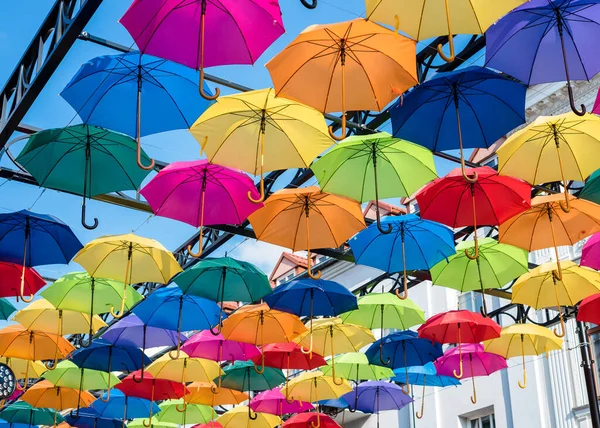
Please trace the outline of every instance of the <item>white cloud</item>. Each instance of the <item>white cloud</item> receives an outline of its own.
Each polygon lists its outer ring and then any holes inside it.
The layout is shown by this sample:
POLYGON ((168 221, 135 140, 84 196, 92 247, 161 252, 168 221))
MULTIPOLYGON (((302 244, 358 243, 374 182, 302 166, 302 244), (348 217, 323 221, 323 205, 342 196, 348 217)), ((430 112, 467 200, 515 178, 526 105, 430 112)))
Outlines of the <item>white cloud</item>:
POLYGON ((282 252, 290 250, 283 247, 278 246, 260 241, 248 240, 234 250, 231 256, 237 259, 245 261, 254 264, 262 270, 269 276, 282 252))

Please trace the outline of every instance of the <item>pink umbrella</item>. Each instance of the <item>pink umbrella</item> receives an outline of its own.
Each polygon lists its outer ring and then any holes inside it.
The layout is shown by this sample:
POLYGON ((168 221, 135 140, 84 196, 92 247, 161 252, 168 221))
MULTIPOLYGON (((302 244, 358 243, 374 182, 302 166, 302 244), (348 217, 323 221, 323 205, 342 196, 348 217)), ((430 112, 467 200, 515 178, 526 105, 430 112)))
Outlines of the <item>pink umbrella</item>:
POLYGON ((586 266, 596 270, 600 270, 600 244, 600 233, 596 233, 590 238, 588 240, 583 247, 582 252, 580 263, 581 266, 586 266))
POLYGON ((200 228, 199 253, 194 254, 188 246, 188 251, 195 257, 199 257, 202 252, 202 229, 204 225, 227 224, 241 224, 250 215, 264 204, 251 202, 248 198, 249 193, 257 198, 259 194, 252 180, 243 172, 213 164, 205 160, 200 161, 174 162, 159 172, 140 192, 146 199, 156 215, 181 221, 200 228))
POLYGON ((253 344, 226 340, 220 333, 216 336, 212 334, 209 330, 203 330, 193 336, 182 345, 181 350, 193 358, 203 358, 219 362, 227 360, 232 362, 236 360, 245 361, 249 360, 260 354, 260 350, 253 344))
POLYGON ((462 360, 468 356, 468 362, 463 369, 464 371, 464 376, 471 376, 473 387, 473 395, 470 399, 474 405, 477 401, 477 397, 474 377, 479 376, 487 376, 499 370, 507 368, 506 360, 502 356, 484 351, 483 345, 479 344, 463 344, 446 351, 443 356, 437 359, 434 363, 438 375, 453 376, 454 370, 458 369, 462 352, 462 360))
POLYGON ((314 409, 314 407, 311 403, 294 400, 290 404, 279 389, 272 389, 260 393, 250 401, 250 407, 253 411, 267 413, 281 416, 285 414, 299 413, 308 411, 314 409))
POLYGON ((215 99, 220 95, 217 88, 214 98, 203 93, 204 67, 235 64, 253 64, 264 51, 285 31, 282 20, 280 8, 277 0, 135 0, 120 21, 132 36, 141 52, 177 62, 200 71, 200 94, 207 99, 215 99))

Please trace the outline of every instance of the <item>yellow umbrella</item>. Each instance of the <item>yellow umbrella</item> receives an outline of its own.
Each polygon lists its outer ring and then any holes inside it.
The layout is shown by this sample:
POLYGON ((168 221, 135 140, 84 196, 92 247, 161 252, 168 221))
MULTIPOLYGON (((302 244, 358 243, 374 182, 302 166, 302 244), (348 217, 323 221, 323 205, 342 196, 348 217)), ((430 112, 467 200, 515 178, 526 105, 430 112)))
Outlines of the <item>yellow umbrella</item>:
POLYGON ((499 338, 483 342, 485 351, 500 355, 507 359, 518 356, 522 356, 523 378, 523 383, 518 382, 520 388, 524 389, 527 384, 527 374, 525 360, 525 355, 540 355, 554 350, 558 350, 562 349, 563 338, 557 338, 550 329, 532 324, 523 324, 517 323, 503 329, 499 338))
POLYGON ((216 421, 224 428, 238 428, 242 427, 249 428, 273 428, 283 423, 282 422, 281 418, 275 415, 264 413, 254 413, 255 419, 249 418, 249 410, 247 406, 237 406, 217 418, 216 421))
POLYGON ((316 157, 330 147, 335 142, 328 136, 327 127, 323 114, 313 108, 285 98, 275 97, 275 91, 271 88, 220 97, 219 102, 214 104, 203 113, 190 129, 191 134, 201 143, 201 150, 205 152, 209 161, 222 165, 237 168, 252 174, 261 176, 261 197, 254 201, 249 191, 248 198, 254 202, 261 202, 265 199, 264 172, 292 168, 307 168, 316 157))
POLYGON ((322 273, 313 274, 311 267, 311 248, 336 248, 341 246, 351 237, 366 227, 360 205, 357 201, 344 197, 323 192, 316 186, 303 188, 278 190, 265 201, 264 207, 250 215, 249 220, 258 240, 290 248, 294 251, 307 250, 307 271, 309 276, 314 279, 319 279, 322 273))
POLYGON ((574 306, 585 298, 600 292, 600 273, 590 268, 580 266, 570 261, 564 261, 562 265, 562 279, 558 281, 553 272, 557 270, 556 263, 545 263, 518 278, 512 288, 512 302, 527 305, 536 309, 547 308, 556 306, 559 313, 561 332, 554 328, 554 332, 557 337, 565 337, 565 326, 561 310, 561 302, 570 306, 574 306))
POLYGON ((342 137, 335 136, 330 128, 330 135, 338 141, 346 137, 346 110, 373 110, 380 111, 399 95, 418 83, 416 65, 416 42, 394 33, 388 29, 362 18, 333 24, 309 26, 279 54, 266 64, 274 84, 277 95, 296 100, 313 107, 322 112, 342 112, 342 137))
MULTIPOLYGON (((10 358, 2 357, 0 359, 0 363, 5 364, 10 367, 15 375, 15 379, 24 379, 24 384, 23 388, 25 388, 28 383, 29 376, 32 375, 32 378, 38 378, 47 370, 42 362, 36 361, 26 360, 18 358, 10 358)), ((21 390, 21 387, 17 388, 21 390)))
POLYGON ((126 298, 127 285, 145 282, 151 282, 163 284, 168 283, 173 276, 182 271, 180 266, 170 252, 156 240, 145 238, 132 234, 108 235, 94 240, 85 245, 77 254, 73 260, 83 266, 92 277, 107 278, 122 282, 124 287, 120 311, 116 314, 111 306, 110 314, 117 319, 123 316, 126 298))
POLYGON ((190 393, 186 395, 183 398, 187 403, 194 404, 210 405, 210 407, 228 405, 237 405, 249 399, 249 396, 243 392, 223 387, 219 388, 217 392, 213 392, 217 389, 214 382, 194 382, 186 386, 190 393))
POLYGON ((367 19, 394 26, 416 40, 420 40, 447 35, 449 38, 450 56, 446 57, 442 49, 442 44, 438 45, 439 56, 448 62, 452 62, 455 58, 453 34, 482 34, 501 17, 527 0, 426 0, 366 0, 367 14, 367 19))

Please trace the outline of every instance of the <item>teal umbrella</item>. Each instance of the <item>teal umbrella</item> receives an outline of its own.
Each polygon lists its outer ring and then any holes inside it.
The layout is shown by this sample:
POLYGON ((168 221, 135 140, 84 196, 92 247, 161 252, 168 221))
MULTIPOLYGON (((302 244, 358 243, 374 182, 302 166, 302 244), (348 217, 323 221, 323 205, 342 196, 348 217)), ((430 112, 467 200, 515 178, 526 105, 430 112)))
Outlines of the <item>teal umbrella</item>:
POLYGON ((600 170, 597 170, 588 177, 584 186, 578 196, 579 198, 588 200, 595 203, 600 204, 600 170))
POLYGON ((259 269, 252 264, 227 257, 202 260, 178 275, 174 280, 184 293, 212 300, 220 303, 220 311, 219 326, 217 331, 209 330, 216 336, 220 334, 223 316, 223 301, 256 302, 272 292, 272 288, 266 275, 259 269))
POLYGON ((0 298, 0 319, 3 320, 8 320, 8 319, 12 313, 16 311, 16 309, 8 300, 4 298, 0 298))
POLYGON ((53 425, 58 422, 61 423, 65 420, 61 415, 52 409, 44 408, 35 408, 23 401, 18 401, 4 408, 0 413, 0 419, 12 424, 20 423, 27 424, 30 426, 37 425, 53 425))
MULTIPOLYGON (((93 225, 87 225, 85 221, 85 206, 86 198, 115 191, 137 190, 149 171, 138 168, 134 154, 137 150, 137 142, 130 137, 98 127, 83 124, 62 128, 45 130, 32 135, 15 161, 34 177, 40 186, 83 196, 82 211, 82 225, 88 229, 94 229, 98 223, 96 218, 93 225)), ((143 159, 149 162, 149 157, 142 152, 143 159)))

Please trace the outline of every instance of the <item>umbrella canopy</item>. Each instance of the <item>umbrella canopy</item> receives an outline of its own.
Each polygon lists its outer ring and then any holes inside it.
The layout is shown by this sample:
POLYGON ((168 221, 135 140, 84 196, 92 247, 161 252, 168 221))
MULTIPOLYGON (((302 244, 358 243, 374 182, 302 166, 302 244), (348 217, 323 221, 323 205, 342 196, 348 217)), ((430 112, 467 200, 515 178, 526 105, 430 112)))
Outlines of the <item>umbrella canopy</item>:
POLYGON ((579 304, 577 314, 577 320, 583 322, 588 322, 596 324, 600 324, 600 294, 596 294, 586 298, 579 304))
POLYGON ((194 382, 186 386, 190 393, 184 396, 185 402, 195 404, 202 404, 211 406, 236 405, 241 403, 249 399, 249 395, 243 392, 232 389, 222 387, 217 390, 216 385, 212 382, 194 382))
MULTIPOLYGON (((371 364, 368 358, 364 353, 356 352, 347 353, 334 357, 337 374, 342 378, 354 381, 357 383, 362 380, 377 380, 386 379, 392 377, 394 373, 390 368, 380 366, 371 364)), ((332 361, 330 360, 327 365, 321 368, 324 375, 331 375, 332 371, 332 361)))
POLYGON ((267 413, 255 413, 251 415, 251 409, 246 406, 236 406, 236 407, 228 411, 216 419, 217 423, 220 424, 224 428, 235 428, 239 427, 254 428, 273 428, 282 423, 282 419, 275 415, 267 413))
POLYGON ((80 390, 97 390, 110 389, 110 386, 119 384, 120 380, 113 374, 102 371, 77 367, 72 361, 65 360, 58 363, 55 369, 44 373, 41 377, 51 382, 55 386, 80 390))
POLYGON ((182 351, 176 359, 171 359, 168 354, 162 356, 149 365, 146 370, 155 378, 165 379, 186 384, 186 383, 198 381, 203 382, 210 382, 215 379, 223 373, 218 363, 211 360, 199 358, 192 358, 182 351))
POLYGON ((98 339, 91 344, 88 348, 81 348, 72 353, 69 358, 74 363, 79 367, 108 372, 114 371, 131 372, 137 370, 146 365, 152 362, 139 348, 135 347, 116 345, 102 339, 98 339))
POLYGON ((250 402, 250 407, 253 411, 272 414, 279 416, 286 414, 292 414, 304 412, 312 410, 314 408, 312 404, 295 400, 290 403, 279 389, 273 389, 271 390, 263 391, 254 397, 250 402))
POLYGON ((187 340, 185 335, 172 330, 156 327, 149 326, 141 321, 134 313, 129 315, 112 324, 102 335, 102 339, 116 345, 142 348, 143 349, 164 346, 176 346, 179 341, 183 342, 187 340))
POLYGON ((448 375, 444 375, 438 374, 435 366, 433 362, 430 362, 422 366, 416 366, 408 367, 408 379, 405 375, 404 369, 394 370, 395 377, 390 380, 402 383, 410 382, 413 385, 442 387, 453 386, 457 386, 461 384, 460 380, 456 379, 452 374, 448 375))
POLYGON ((8 320, 11 314, 15 312, 16 311, 16 307, 15 307, 7 300, 3 298, 0 298, 0 320, 8 320))
POLYGON ((367 350, 365 354, 371 364, 379 365, 383 364, 380 359, 380 347, 382 350, 381 355, 386 363, 389 359, 388 367, 393 369, 402 368, 406 368, 412 366, 420 366, 433 361, 443 354, 442 346, 438 343, 433 342, 427 339, 420 339, 415 331, 406 330, 389 334, 373 343, 367 350))
MULTIPOLYGON (((265 366, 277 368, 284 370, 311 370, 327 364, 323 357, 314 353, 311 356, 309 352, 302 352, 302 346, 295 343, 292 342, 288 343, 275 343, 262 346, 262 352, 264 355, 264 362, 265 366)), ((251 359, 256 364, 261 363, 261 356, 257 355, 251 359)))
POLYGON ((93 402, 90 407, 98 413, 99 417, 111 419, 128 419, 141 418, 147 416, 152 406, 154 413, 158 413, 160 409, 157 404, 142 398, 126 396, 123 392, 117 389, 111 389, 110 395, 106 392, 98 399, 93 402))
POLYGON ((216 336, 209 331, 205 330, 193 335, 180 349, 191 357, 198 358, 203 358, 219 362, 224 360, 228 360, 232 362, 236 360, 248 360, 261 354, 260 350, 254 345, 249 343, 239 342, 232 340, 227 340, 220 334, 216 336))
POLYGON ((292 399, 307 402, 317 402, 323 399, 329 399, 338 398, 353 390, 350 385, 345 379, 339 384, 335 383, 333 377, 325 376, 320 370, 310 372, 305 372, 291 380, 289 383, 289 389, 286 393, 286 398, 291 401, 292 399))
POLYGON ((293 416, 284 422, 282 426, 286 428, 301 428, 318 426, 322 428, 340 428, 340 425, 336 422, 329 416, 323 413, 307 412, 309 413, 300 413, 293 416))
MULTIPOLYGON (((29 377, 34 378, 38 378, 47 370, 43 363, 19 358, 1 357, 0 359, 0 363, 5 364, 12 370, 15 376, 15 379, 24 379, 24 386, 28 384, 29 377)), ((19 386, 17 386, 18 391, 24 389, 19 386)))
POLYGON ((1 419, 11 424, 17 424, 19 423, 31 425, 51 425, 65 421, 65 419, 59 414, 53 410, 45 408, 35 408, 23 401, 19 401, 11 404, 0 411, 0 419, 1 419))
MULTIPOLYGON (((600 168, 590 175, 586 181, 584 186, 578 195, 579 198, 585 199, 595 203, 600 203, 600 180, 599 182, 600 174, 600 168)), ((594 114, 599 114, 600 110, 599 111, 594 114)), ((600 109, 600 104, 598 108, 600 109)))
POLYGON ((29 295, 33 295, 39 290, 46 285, 46 281, 40 276, 36 270, 30 267, 24 267, 19 264, 1 261, 0 262, 0 297, 19 297, 20 295, 19 289, 21 281, 23 280, 24 290, 25 294, 29 295))
POLYGON ((65 419, 70 426, 81 428, 123 428, 123 422, 119 419, 111 419, 99 417, 99 415, 92 409, 86 408, 78 411, 77 414, 68 414, 65 419))
POLYGON ((0 355, 6 358, 17 358, 27 360, 52 360, 56 358, 65 358, 75 349, 71 343, 62 337, 42 332, 32 331, 26 329, 19 325, 11 325, 0 330, 0 355))
POLYGON ((399 410, 414 401, 410 396, 404 393, 400 387, 392 383, 381 381, 368 381, 360 384, 356 387, 354 391, 347 394, 343 397, 350 405, 351 409, 361 411, 365 413, 377 413, 387 410, 399 410))
POLYGON ((167 400, 160 404, 160 412, 156 417, 159 422, 164 422, 175 423, 183 426, 189 424, 202 423, 206 423, 217 417, 217 414, 212 407, 206 405, 194 404, 189 404, 180 399, 167 400), (182 412, 180 406, 184 403, 184 409, 182 412))
POLYGON ((237 361, 227 366, 223 369, 224 373, 219 379, 222 386, 226 388, 234 389, 240 391, 263 391, 271 389, 281 384, 286 380, 281 370, 269 367, 265 367, 262 373, 256 373, 254 362, 246 361, 237 361))
POLYGON ((80 391, 77 389, 55 386, 46 379, 31 386, 20 398, 22 400, 34 407, 39 408, 51 408, 57 410, 65 410, 83 406, 86 407, 93 403, 96 397, 86 391, 80 391))
MULTIPOLYGON (((174 423, 164 422, 159 422, 155 416, 148 421, 144 418, 138 418, 131 421, 127 423, 127 427, 136 428, 177 428, 180 426, 174 423), (150 424, 147 426, 148 422, 150 424)), ((198 426, 197 424, 193 426, 198 426)))
POLYGON ((342 136, 335 139, 343 139, 346 135, 345 117, 347 110, 372 110, 381 111, 399 94, 418 83, 415 58, 416 52, 416 42, 364 19, 354 20, 324 25, 313 25, 307 28, 281 52, 266 64, 274 84, 277 95, 303 102, 323 112, 342 112, 342 136))
POLYGON ((582 249, 581 256, 580 265, 583 266, 598 270, 600 267, 600 246, 596 244, 600 243, 600 233, 596 233, 591 238, 587 240, 582 249))

